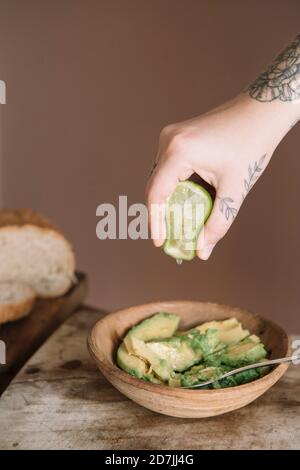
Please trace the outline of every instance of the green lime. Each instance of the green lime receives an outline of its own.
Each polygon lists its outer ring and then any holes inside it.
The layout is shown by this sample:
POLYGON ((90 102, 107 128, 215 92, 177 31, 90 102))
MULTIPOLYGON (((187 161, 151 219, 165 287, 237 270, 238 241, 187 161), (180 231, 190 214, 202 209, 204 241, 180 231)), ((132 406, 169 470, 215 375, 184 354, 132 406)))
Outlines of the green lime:
POLYGON ((191 181, 179 182, 169 199, 168 197, 166 208, 166 239, 163 247, 166 254, 176 259, 180 265, 181 260, 192 260, 196 253, 196 246, 198 237, 203 226, 211 212, 213 203, 210 194, 201 186, 191 181))

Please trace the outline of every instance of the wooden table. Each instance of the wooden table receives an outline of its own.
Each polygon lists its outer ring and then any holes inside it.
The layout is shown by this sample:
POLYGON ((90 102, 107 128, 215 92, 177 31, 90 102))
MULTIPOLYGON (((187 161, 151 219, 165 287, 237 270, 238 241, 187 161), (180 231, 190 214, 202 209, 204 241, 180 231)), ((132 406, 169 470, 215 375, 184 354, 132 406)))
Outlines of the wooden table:
POLYGON ((0 400, 0 449, 156 449, 160 450, 185 449, 300 449, 300 366, 291 366, 281 381, 255 402, 242 409, 225 415, 207 419, 194 419, 186 420, 159 415, 140 407, 123 396, 108 383, 96 368, 87 351, 86 344, 87 333, 91 327, 100 317, 100 313, 82 310, 67 320, 27 363, 5 391, 0 400))

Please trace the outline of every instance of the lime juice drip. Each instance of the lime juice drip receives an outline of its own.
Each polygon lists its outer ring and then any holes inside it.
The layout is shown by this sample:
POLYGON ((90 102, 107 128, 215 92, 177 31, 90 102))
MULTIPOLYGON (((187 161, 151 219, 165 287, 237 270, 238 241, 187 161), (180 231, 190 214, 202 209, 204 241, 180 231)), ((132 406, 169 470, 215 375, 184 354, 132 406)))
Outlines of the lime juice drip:
POLYGON ((176 262, 179 266, 180 265, 182 264, 183 260, 178 258, 177 257, 176 262))

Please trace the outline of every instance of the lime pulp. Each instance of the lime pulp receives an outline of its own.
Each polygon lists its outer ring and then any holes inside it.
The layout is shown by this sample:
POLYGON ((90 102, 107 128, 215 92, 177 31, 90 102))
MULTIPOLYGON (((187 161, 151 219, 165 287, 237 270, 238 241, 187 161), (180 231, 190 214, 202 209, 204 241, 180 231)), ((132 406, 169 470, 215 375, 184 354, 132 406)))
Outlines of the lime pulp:
POLYGON ((202 186, 190 181, 179 182, 169 199, 168 197, 166 208, 166 239, 163 247, 166 254, 176 259, 177 264, 181 264, 182 260, 191 260, 195 257, 197 240, 201 230, 203 227, 211 212, 213 203, 210 194, 202 186))

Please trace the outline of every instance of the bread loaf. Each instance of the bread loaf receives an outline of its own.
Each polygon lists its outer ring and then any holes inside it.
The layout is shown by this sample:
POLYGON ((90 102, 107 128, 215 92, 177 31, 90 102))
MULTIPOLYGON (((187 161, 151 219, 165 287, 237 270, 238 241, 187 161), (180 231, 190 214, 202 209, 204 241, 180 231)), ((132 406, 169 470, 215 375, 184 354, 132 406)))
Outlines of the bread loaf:
POLYGON ((59 229, 44 217, 28 209, 0 211, 0 282, 7 281, 24 283, 32 287, 38 297, 54 297, 62 295, 70 288, 74 279, 75 265, 75 258, 71 246, 59 229))
POLYGON ((35 293, 33 289, 29 286, 25 284, 17 282, 0 282, 0 324, 16 320, 27 315, 31 312, 35 299, 35 293))

